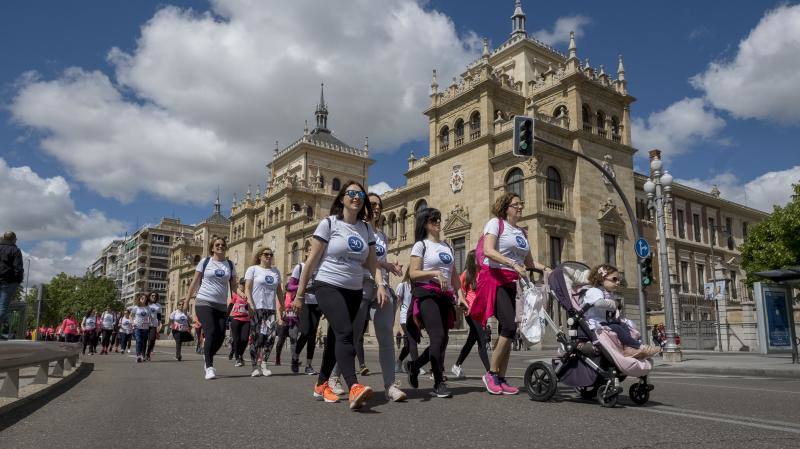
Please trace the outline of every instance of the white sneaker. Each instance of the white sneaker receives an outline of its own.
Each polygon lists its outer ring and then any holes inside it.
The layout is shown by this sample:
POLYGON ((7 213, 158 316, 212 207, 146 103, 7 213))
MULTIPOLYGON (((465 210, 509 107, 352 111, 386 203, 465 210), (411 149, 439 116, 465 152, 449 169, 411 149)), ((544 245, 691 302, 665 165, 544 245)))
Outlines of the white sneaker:
POLYGON ((271 370, 267 369, 263 369, 261 370, 262 376, 267 377, 272 375, 272 374, 271 370))
POLYGON ((329 379, 328 383, 333 392, 338 395, 341 395, 345 393, 345 391, 338 377, 334 378, 329 379))
POLYGON ((258 377, 262 375, 261 370, 258 368, 256 368, 252 371, 251 376, 252 377, 258 377))
POLYGON ((266 360, 263 360, 260 365, 262 371, 267 370, 267 364, 266 360))
POLYGON ((406 394, 395 385, 391 385, 385 390, 386 399, 395 402, 401 402, 406 400, 407 398, 406 394))
POLYGON ((234 365, 236 367, 240 367, 244 366, 244 364, 242 360, 237 360, 234 365))
POLYGON ((464 372, 461 366, 460 365, 456 365, 454 364, 451 368, 451 373, 454 375, 456 379, 461 379, 465 378, 464 372))
POLYGON ((206 367, 205 370, 205 379, 207 380, 211 380, 216 378, 216 372, 214 368, 215 367, 206 367))

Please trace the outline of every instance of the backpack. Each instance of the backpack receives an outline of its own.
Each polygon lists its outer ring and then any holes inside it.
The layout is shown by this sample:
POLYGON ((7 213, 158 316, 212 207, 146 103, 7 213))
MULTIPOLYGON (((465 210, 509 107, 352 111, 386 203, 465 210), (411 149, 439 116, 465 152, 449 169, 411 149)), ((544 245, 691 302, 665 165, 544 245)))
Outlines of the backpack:
MULTIPOLYGON (((484 238, 486 234, 482 234, 477 243, 475 250, 476 263, 479 271, 483 266, 488 266, 484 263, 485 257, 483 248, 484 246, 484 238)), ((499 240, 504 231, 505 225, 504 226, 505 220, 498 217, 499 223, 498 234, 497 239, 499 248, 499 240)), ((523 231, 522 232, 527 240, 527 234, 524 229, 519 228, 523 231)))
MULTIPOLYGON (((202 284, 203 279, 205 270, 210 261, 211 257, 206 257, 203 261, 202 267, 201 270, 201 274, 200 281, 198 285, 198 290, 202 284)), ((229 267, 231 274, 235 273, 234 272, 234 267, 232 261, 226 258, 226 261, 229 267)))

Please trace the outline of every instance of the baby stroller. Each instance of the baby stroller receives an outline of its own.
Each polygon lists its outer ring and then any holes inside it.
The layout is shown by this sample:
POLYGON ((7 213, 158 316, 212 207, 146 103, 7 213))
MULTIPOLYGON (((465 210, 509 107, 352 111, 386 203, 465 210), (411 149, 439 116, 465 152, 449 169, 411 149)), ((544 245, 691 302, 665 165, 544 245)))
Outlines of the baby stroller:
POLYGON ((556 392, 558 382, 574 387, 583 399, 597 399, 603 407, 614 407, 623 388, 622 383, 628 375, 638 377, 639 381, 629 388, 629 396, 636 405, 646 404, 654 387, 647 382, 647 377, 653 366, 652 359, 642 360, 622 356, 622 346, 614 333, 606 328, 591 330, 583 315, 592 305, 581 303, 581 288, 586 286, 590 267, 578 262, 565 262, 554 269, 548 278, 550 293, 567 312, 568 335, 562 332, 547 313, 542 314, 554 333, 559 344, 559 357, 553 359, 551 364, 541 361, 532 363, 525 372, 524 383, 530 398, 541 402, 549 400, 556 392))

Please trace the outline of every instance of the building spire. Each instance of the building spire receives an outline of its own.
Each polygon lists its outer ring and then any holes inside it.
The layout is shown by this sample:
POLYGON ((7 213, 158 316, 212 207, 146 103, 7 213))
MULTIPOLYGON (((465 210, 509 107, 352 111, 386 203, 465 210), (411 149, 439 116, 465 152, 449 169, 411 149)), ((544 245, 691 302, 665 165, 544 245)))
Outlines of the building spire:
POLYGON ((325 103, 324 96, 324 83, 321 83, 320 101, 315 112, 316 118, 316 129, 311 133, 325 132, 329 132, 327 126, 328 112, 327 107, 325 103))
POLYGON ((515 8, 513 16, 511 17, 512 21, 512 37, 517 37, 515 36, 520 35, 523 37, 527 37, 527 34, 525 30, 525 26, 526 16, 522 10, 521 0, 515 0, 515 8))
POLYGON ((621 81, 625 81, 625 71, 623 61, 623 56, 621 53, 618 57, 618 70, 617 75, 618 73, 618 79, 621 81))
POLYGON ((214 203, 214 213, 216 214, 220 214, 221 203, 220 202, 220 190, 218 186, 217 192, 216 199, 214 203))
POLYGON ((488 61, 490 54, 489 47, 488 38, 484 37, 483 40, 483 45, 482 58, 483 60, 488 62, 488 61))
POLYGON ((434 95, 438 93, 438 88, 439 86, 437 80, 437 70, 433 68, 432 72, 431 93, 431 95, 434 95))
POLYGON ((368 136, 365 136, 364 149, 365 154, 368 156, 369 154, 369 145, 368 136))

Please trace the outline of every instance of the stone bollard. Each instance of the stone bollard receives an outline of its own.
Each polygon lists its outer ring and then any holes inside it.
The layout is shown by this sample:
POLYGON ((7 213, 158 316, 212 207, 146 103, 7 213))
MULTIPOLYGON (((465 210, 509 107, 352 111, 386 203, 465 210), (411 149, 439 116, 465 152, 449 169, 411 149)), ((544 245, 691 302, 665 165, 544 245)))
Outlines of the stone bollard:
POLYGON ((6 372, 6 377, 0 390, 0 397, 13 398, 18 398, 19 388, 19 369, 13 369, 6 372))
POLYGON ((42 362, 39 366, 36 376, 33 382, 35 384, 47 384, 48 382, 49 362, 42 362))

